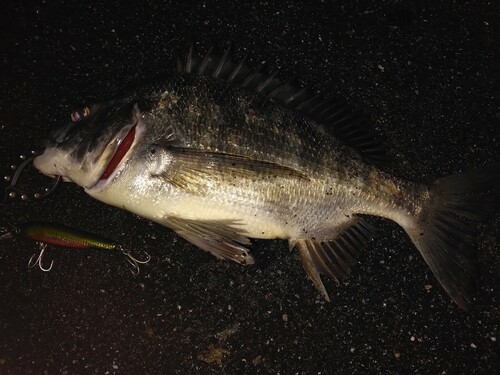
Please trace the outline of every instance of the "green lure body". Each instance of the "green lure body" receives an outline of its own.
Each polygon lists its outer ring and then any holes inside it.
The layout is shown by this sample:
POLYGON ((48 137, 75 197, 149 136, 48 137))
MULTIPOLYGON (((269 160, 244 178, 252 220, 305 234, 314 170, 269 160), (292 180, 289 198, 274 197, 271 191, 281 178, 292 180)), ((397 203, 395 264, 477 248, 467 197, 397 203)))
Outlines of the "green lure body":
POLYGON ((138 259, 131 254, 129 248, 125 247, 118 243, 107 239, 98 235, 72 228, 61 224, 41 222, 31 222, 22 224, 8 228, 0 228, 0 240, 9 239, 15 237, 22 237, 30 239, 37 242, 40 248, 40 253, 36 259, 32 256, 28 263, 28 267, 31 268, 37 265, 42 271, 47 272, 52 269, 53 261, 49 267, 42 266, 42 259, 48 244, 60 247, 79 249, 94 249, 117 250, 123 254, 128 262, 132 267, 132 273, 136 276, 139 272, 139 265, 148 263, 151 258, 146 252, 146 259, 142 260, 138 259))
POLYGON ((17 227, 19 235, 36 241, 50 244, 61 247, 84 249, 91 248, 113 250, 120 248, 120 244, 97 235, 65 226, 60 224, 39 222, 33 223, 22 224, 17 227))

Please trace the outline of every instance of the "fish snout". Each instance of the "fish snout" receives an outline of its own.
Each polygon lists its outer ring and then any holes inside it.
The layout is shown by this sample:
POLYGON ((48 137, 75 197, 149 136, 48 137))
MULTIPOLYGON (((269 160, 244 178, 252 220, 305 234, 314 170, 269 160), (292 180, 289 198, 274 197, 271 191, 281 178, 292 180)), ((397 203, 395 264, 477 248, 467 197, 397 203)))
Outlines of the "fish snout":
POLYGON ((33 166, 38 170, 45 175, 50 177, 55 178, 62 175, 62 174, 54 160, 57 160, 53 157, 55 156, 56 149, 52 148, 47 148, 43 153, 37 156, 33 160, 33 166))

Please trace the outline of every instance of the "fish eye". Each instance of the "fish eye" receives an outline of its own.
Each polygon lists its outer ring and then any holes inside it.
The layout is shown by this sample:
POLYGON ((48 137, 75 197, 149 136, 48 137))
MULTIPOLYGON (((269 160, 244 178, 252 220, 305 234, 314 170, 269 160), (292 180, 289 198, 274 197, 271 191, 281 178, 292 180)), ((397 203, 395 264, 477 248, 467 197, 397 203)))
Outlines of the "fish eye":
POLYGON ((87 106, 84 107, 76 110, 71 113, 71 121, 75 123, 80 121, 87 117, 90 113, 90 108, 87 106))

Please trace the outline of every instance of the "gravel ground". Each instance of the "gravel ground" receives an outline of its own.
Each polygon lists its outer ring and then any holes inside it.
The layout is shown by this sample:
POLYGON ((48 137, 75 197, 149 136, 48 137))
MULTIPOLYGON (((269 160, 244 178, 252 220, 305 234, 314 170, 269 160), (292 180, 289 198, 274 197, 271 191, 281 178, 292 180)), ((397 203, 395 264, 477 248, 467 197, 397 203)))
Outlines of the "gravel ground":
MULTIPOLYGON (((55 221, 107 236, 148 252, 154 259, 134 278, 120 256, 98 251, 50 249, 46 257, 56 261, 50 274, 25 267, 36 246, 25 239, 0 242, 0 374, 212 374, 259 373, 286 374, 490 374, 499 373, 499 216, 478 227, 478 259, 481 270, 472 311, 466 314, 453 305, 398 225, 375 217, 371 221, 378 229, 377 237, 363 253, 352 275, 338 286, 328 280, 332 303, 323 302, 307 278, 296 253, 290 253, 284 241, 254 241, 255 266, 247 267, 214 259, 160 226, 91 199, 76 185, 66 184, 45 201, 10 199, 1 208, 0 227, 35 220, 55 221)), ((222 46, 234 41, 237 58, 249 52, 252 66, 264 61, 287 77, 295 76, 328 94, 341 96, 366 113, 385 135, 392 160, 390 172, 405 178, 424 181, 500 159, 499 54, 499 6, 492 1, 444 2, 363 1, 304 4, 300 2, 200 2, 192 5, 163 2, 125 3, 109 1, 100 6, 71 1, 43 2, 33 6, 11 1, 3 6, 0 22, 1 79, 0 110, 0 171, 11 176, 10 164, 19 164, 19 155, 38 147, 46 134, 67 121, 70 110, 85 100, 105 98, 124 87, 174 72, 177 51, 185 51, 192 39, 205 48, 215 41, 222 46)), ((23 179, 31 188, 47 186, 49 182, 30 170, 23 179)))

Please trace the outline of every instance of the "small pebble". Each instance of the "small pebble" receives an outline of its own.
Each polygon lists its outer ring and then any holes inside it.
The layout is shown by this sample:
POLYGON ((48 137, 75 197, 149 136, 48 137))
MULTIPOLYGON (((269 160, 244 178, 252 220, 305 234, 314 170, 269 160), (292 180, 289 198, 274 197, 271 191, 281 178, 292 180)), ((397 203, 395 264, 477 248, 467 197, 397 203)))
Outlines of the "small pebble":
POLYGON ((25 194, 22 194, 21 197, 21 199, 26 201, 28 198, 29 197, 25 194))
POLYGON ((10 192, 9 195, 10 198, 12 198, 16 197, 16 193, 14 192, 10 192))
POLYGON ((10 181, 11 179, 11 177, 6 175, 5 177, 4 175, 4 180, 6 181, 10 181))

